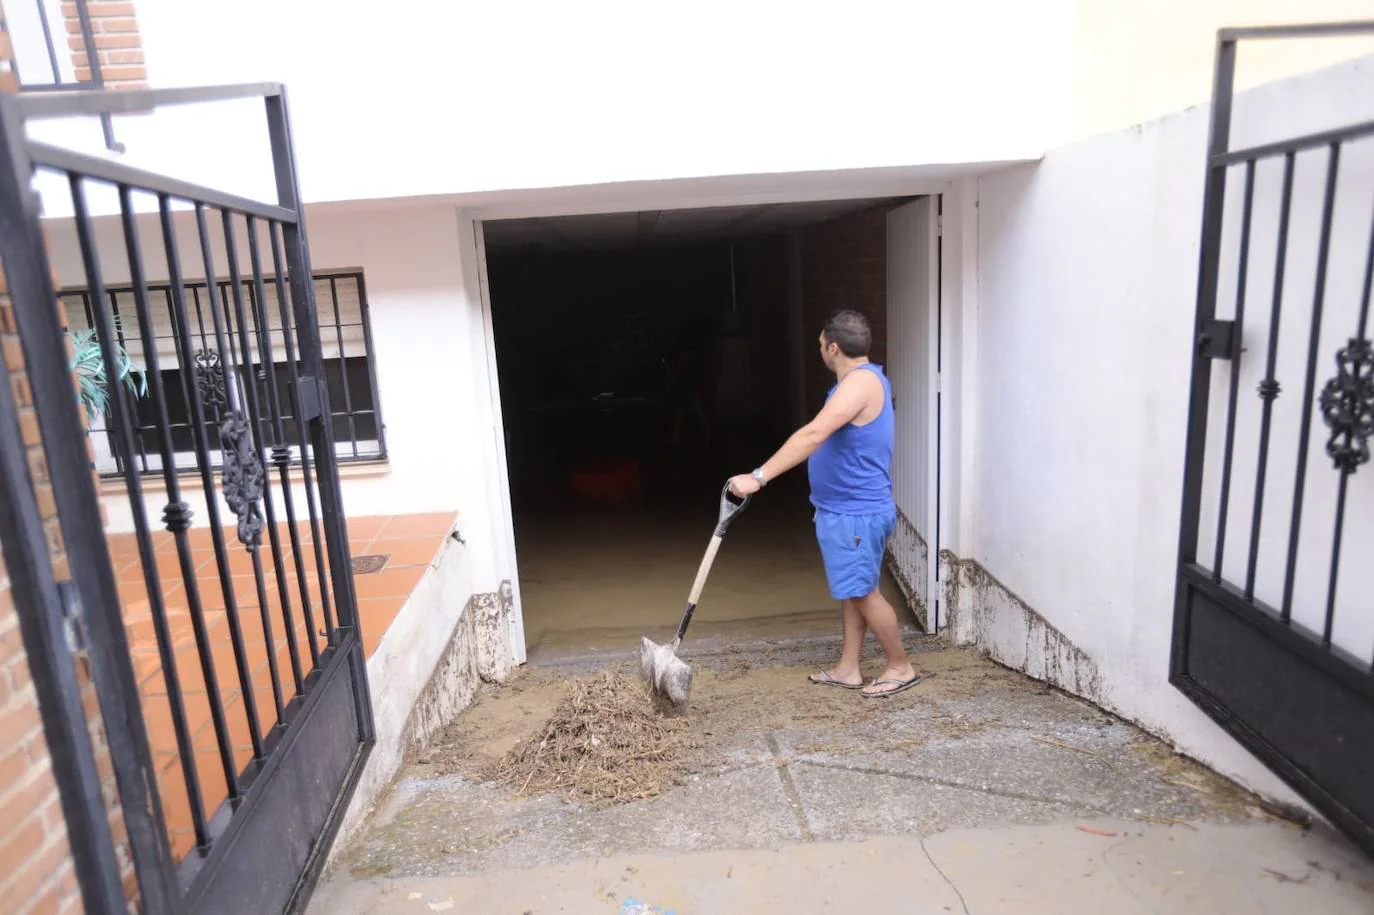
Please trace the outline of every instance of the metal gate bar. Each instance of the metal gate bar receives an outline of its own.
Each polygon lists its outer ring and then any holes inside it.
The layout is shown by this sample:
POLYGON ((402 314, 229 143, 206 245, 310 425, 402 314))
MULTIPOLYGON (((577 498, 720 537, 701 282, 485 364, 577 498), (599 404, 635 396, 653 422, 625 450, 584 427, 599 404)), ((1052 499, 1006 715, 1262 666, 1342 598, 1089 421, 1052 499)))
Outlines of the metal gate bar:
POLYGON ((190 913, 293 911, 303 906, 374 739, 308 250, 303 228, 284 98, 276 85, 125 93, 72 93, 60 98, 0 98, 8 170, 0 175, 0 210, 19 217, 0 223, 0 251, 10 272, 26 357, 45 371, 34 379, 35 400, 58 495, 59 515, 98 654, 92 662, 146 912, 190 913), (65 357, 63 336, 29 176, 38 168, 66 178, 87 289, 84 300, 109 383, 115 385, 125 340, 140 345, 167 498, 162 519, 170 538, 191 631, 190 658, 179 651, 139 470, 148 466, 133 399, 118 391, 108 398, 112 451, 124 477, 138 557, 193 838, 185 860, 175 861, 158 780, 90 465, 78 446, 85 434, 65 357), (24 139, 23 117, 78 113, 95 115, 154 106, 251 97, 264 98, 279 204, 274 206, 24 139), (86 194, 90 182, 115 189, 138 330, 126 339, 103 280, 101 252, 86 194), (167 294, 178 378, 168 381, 160 364, 135 200, 152 196, 170 281, 167 294), (169 404, 176 395, 185 400, 213 562, 198 569, 192 511, 183 496, 169 404), (203 280, 187 297, 174 203, 189 202, 203 280), (253 584, 235 587, 236 562, 220 516, 221 495, 237 521, 233 534, 246 552, 253 584), (253 657, 239 600, 255 599, 266 657, 253 657), (184 697, 187 687, 203 685, 209 721, 198 738, 184 697), (291 469, 299 463, 308 519, 297 519, 291 469), (280 333, 290 382, 279 391, 273 333, 280 333), (282 537, 267 462, 277 473, 288 536, 282 537), (251 277, 240 276, 237 236, 246 231, 251 277), (264 276, 260 248, 264 231, 276 274, 264 276), (228 645, 215 641, 211 616, 222 612, 228 645), (229 283, 217 280, 216 244, 226 254, 229 283), (289 436, 282 399, 288 397, 296 436, 289 436), (264 529, 273 556, 268 564, 260 557, 264 529), (290 663, 290 689, 284 684, 278 660, 290 663), (276 315, 270 313, 269 283, 276 295, 276 315), (217 486, 213 453, 222 455, 217 486), (216 579, 202 590, 198 575, 216 579))

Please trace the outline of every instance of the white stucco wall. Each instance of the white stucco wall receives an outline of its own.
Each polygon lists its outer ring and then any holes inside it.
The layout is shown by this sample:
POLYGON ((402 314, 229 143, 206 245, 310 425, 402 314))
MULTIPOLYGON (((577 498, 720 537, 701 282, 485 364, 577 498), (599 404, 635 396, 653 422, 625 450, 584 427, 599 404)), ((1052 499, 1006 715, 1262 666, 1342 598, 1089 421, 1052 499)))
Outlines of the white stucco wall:
MULTIPOLYGON (((162 87, 255 81, 283 82, 290 94, 306 200, 316 202, 559 187, 627 181, 1028 159, 1057 145, 1201 103, 1209 94, 1215 31, 1223 26, 1362 18, 1368 12, 1365 0, 1311 0, 1300 14, 1289 0, 1167 0, 1135 5, 1114 0, 1048 0, 1038 3, 855 0, 837 11, 774 0, 709 0, 689 7, 604 0, 576 4, 346 0, 200 2, 139 0, 136 6, 151 85, 162 87)), ((122 118, 116 132, 129 149, 128 160, 252 193, 270 191, 270 171, 251 155, 263 133, 260 104, 122 118)), ((1251 46, 1242 57, 1239 85, 1253 85, 1374 49, 1374 38, 1251 46)), ((99 130, 60 133, 69 141, 99 149, 99 130)))
POLYGON ((427 745, 435 734, 472 702, 480 685, 472 621, 471 590, 464 547, 448 539, 366 663, 376 740, 330 853, 336 856, 356 833, 405 762, 407 754, 427 745))
MULTIPOLYGON (((1250 787, 1290 797, 1278 782, 1167 682, 1208 112, 1204 107, 1053 151, 1041 163, 983 177, 978 182, 978 269, 972 352, 964 351, 977 408, 963 420, 977 425, 961 459, 962 486, 976 489, 976 529, 962 548, 1063 636, 1054 658, 1033 657, 1045 631, 1035 631, 1006 597, 992 600, 978 620, 977 640, 1000 658, 1043 675, 1053 666, 1078 668, 1079 688, 1250 787)), ((1370 58, 1248 93, 1238 101, 1234 138, 1239 145, 1368 118, 1374 111, 1374 59, 1370 58)), ((1332 288, 1317 383, 1331 375, 1337 340, 1352 333, 1361 271, 1350 272, 1368 238, 1368 206, 1374 175, 1367 157, 1349 163, 1351 182, 1341 194, 1352 215, 1337 217, 1345 247, 1341 279, 1332 288)), ((1290 341, 1284 410, 1296 415, 1301 388, 1291 360, 1304 360, 1322 161, 1320 153, 1295 197, 1309 213, 1294 229, 1295 250, 1284 339, 1290 341)), ((1345 547, 1349 605, 1367 600, 1374 581, 1357 560, 1374 549, 1374 531, 1362 522, 1345 547)), ((1274 450, 1287 469, 1271 491, 1271 513, 1283 523, 1292 482, 1293 419, 1276 419, 1274 450)), ((1269 221, 1252 250, 1254 278, 1272 274, 1274 227, 1271 202, 1269 221)), ((1329 503, 1322 483, 1311 488, 1310 526, 1330 530, 1329 503)), ((1319 422, 1313 437, 1312 478, 1333 477, 1319 422)), ((1266 338, 1262 322, 1247 321, 1246 360, 1261 360, 1266 338)), ((1267 538, 1260 560, 1270 567, 1281 563, 1283 537, 1267 538)), ((1363 481, 1347 518, 1367 517, 1370 480, 1363 481)), ((1224 281, 1219 314, 1229 314, 1234 296, 1235 246, 1229 247, 1231 301, 1224 281)), ((1248 442, 1238 446, 1238 493, 1255 452, 1248 442)), ((1253 366, 1242 377, 1242 401, 1254 399, 1253 366)), ((1267 315, 1268 291, 1261 287, 1251 308, 1267 315)), ((1309 577, 1301 594, 1326 596, 1309 577)), ((1232 508, 1248 521, 1249 498, 1232 508)), ((1223 388, 1228 369, 1222 367, 1213 390, 1223 388)))
MULTIPOLYGON (((1071 29, 1068 0, 1032 4, 856 1, 840 9, 802 7, 782 0, 745 3, 712 0, 686 6, 610 0, 573 4, 521 2, 383 3, 372 0, 242 0, 188 3, 183 0, 137 0, 150 84, 160 87, 258 81, 280 81, 288 87, 306 200, 314 202, 448 194, 686 177, 1026 159, 1044 151, 1067 110, 1071 29)), ((262 148, 261 105, 222 105, 214 112, 176 111, 119 119, 116 130, 133 161, 248 192, 270 188, 270 174, 251 152, 262 148)), ((85 131, 86 145, 98 144, 98 130, 85 131)))

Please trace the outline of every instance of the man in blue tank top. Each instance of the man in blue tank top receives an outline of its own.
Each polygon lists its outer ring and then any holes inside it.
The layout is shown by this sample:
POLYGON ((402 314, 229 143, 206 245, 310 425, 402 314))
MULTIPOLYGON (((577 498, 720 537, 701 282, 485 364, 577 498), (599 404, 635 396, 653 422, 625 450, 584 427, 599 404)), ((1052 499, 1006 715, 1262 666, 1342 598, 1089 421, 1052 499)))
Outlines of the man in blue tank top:
POLYGON ((840 661, 834 668, 811 675, 811 682, 859 690, 867 697, 891 696, 919 682, 902 643, 896 612, 878 590, 887 540, 894 530, 896 515, 890 472, 894 430, 891 387, 880 366, 868 362, 872 336, 867 320, 858 312, 842 310, 827 320, 819 339, 821 358, 838 379, 817 417, 793 434, 771 458, 751 473, 733 477, 729 485, 737 495, 754 494, 778 476, 806 460, 815 515, 815 525, 830 592, 842 605, 843 641, 840 661), (860 670, 860 652, 867 631, 872 629, 886 656, 887 667, 881 676, 865 685, 860 670))

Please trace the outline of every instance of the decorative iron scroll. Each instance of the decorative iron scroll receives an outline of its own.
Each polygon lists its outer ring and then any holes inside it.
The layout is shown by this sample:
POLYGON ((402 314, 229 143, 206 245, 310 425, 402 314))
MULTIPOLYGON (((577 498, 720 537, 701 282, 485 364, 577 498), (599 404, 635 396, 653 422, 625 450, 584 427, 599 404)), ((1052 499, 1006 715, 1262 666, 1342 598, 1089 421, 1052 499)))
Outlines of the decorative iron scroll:
POLYGON ((217 351, 202 348, 194 355, 195 367, 194 371, 198 395, 206 409, 215 411, 216 415, 221 414, 227 405, 227 395, 225 378, 221 357, 217 351))
POLYGON ((238 539, 251 550, 259 546, 264 525, 260 503, 264 493, 265 469, 260 456, 254 448, 249 425, 242 412, 235 410, 221 424, 219 428, 223 459, 222 466, 222 487, 225 501, 238 519, 237 532, 238 539))
POLYGON ((1370 440, 1374 435, 1374 346, 1369 339, 1353 338, 1336 356, 1337 374, 1324 385, 1319 401, 1323 419, 1331 430, 1326 449, 1336 468, 1347 474, 1354 472, 1358 466, 1370 461, 1370 440))

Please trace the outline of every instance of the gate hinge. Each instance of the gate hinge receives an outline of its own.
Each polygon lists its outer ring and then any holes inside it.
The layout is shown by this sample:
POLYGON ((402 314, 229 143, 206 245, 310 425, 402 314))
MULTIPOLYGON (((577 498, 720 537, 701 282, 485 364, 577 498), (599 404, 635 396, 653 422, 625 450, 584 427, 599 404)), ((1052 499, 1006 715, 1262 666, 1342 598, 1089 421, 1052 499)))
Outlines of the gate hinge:
POLYGON ((321 416, 323 412, 322 404, 323 400, 320 380, 315 376, 307 375, 299 378, 298 383, 298 389, 303 420, 308 422, 321 416))
POLYGON ((86 644, 84 614, 79 591, 74 582, 69 579, 57 583, 62 609, 62 624, 67 648, 74 654, 84 650, 86 644))
POLYGON ((1206 358, 1228 360, 1235 359, 1237 342, 1234 321, 1215 319, 1208 319, 1204 323, 1197 340, 1198 353, 1206 358))

